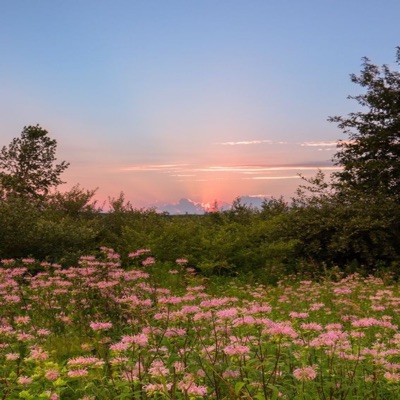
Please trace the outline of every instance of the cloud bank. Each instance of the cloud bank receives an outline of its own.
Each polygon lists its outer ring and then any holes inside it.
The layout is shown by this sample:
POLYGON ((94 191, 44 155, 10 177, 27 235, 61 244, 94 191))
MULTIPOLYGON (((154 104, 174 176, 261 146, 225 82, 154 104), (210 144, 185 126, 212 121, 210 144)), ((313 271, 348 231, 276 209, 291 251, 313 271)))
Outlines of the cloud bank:
MULTIPOLYGON (((160 203, 152 206, 159 212, 166 212, 172 215, 183 215, 187 214, 192 215, 201 215, 207 212, 211 212, 215 210, 215 204, 204 204, 197 202, 191 200, 186 198, 182 198, 176 203, 168 203, 160 205, 160 203)), ((256 208, 261 208, 263 201, 272 197, 268 194, 256 194, 254 195, 240 196, 240 202, 245 205, 256 208)), ((217 209, 221 211, 228 210, 231 208, 231 204, 224 202, 216 202, 217 209)))

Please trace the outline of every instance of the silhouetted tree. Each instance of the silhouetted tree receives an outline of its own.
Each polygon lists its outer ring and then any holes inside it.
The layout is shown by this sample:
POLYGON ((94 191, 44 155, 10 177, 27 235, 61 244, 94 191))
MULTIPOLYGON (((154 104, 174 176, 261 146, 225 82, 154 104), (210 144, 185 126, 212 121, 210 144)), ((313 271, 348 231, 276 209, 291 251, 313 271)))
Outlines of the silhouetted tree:
MULTIPOLYGON (((338 127, 349 136, 349 140, 339 141, 339 150, 334 157, 336 165, 342 166, 343 170, 332 174, 336 181, 334 185, 337 190, 344 192, 355 190, 361 195, 365 194, 374 197, 377 193, 400 200, 400 72, 391 70, 387 65, 379 67, 371 63, 368 58, 363 58, 363 70, 359 75, 351 74, 351 81, 367 89, 366 93, 355 96, 348 96, 353 99, 368 110, 354 112, 345 117, 337 116, 329 118, 330 121, 338 123, 338 127)), ((397 51, 396 63, 400 66, 400 47, 397 51)))
POLYGON ((38 125, 24 127, 20 137, 12 140, 8 147, 4 146, 0 153, 0 187, 3 197, 7 197, 10 195, 16 195, 34 199, 41 199, 45 198, 51 188, 55 187, 62 183, 60 176, 63 171, 68 167, 69 163, 63 161, 59 164, 54 165, 57 144, 56 140, 50 138, 47 131, 38 125))

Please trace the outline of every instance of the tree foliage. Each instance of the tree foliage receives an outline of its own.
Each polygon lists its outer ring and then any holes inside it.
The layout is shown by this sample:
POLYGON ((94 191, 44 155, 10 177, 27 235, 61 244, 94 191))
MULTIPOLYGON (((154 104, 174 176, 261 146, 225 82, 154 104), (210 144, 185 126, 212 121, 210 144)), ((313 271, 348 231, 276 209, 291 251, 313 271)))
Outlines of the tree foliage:
MULTIPOLYGON (((365 270, 372 271, 379 265, 394 266, 400 264, 400 72, 391 70, 387 65, 377 66, 364 57, 361 73, 351 75, 351 81, 365 89, 363 94, 348 97, 358 102, 360 110, 343 117, 339 116, 329 118, 330 122, 335 122, 348 138, 339 142, 338 150, 334 157, 335 164, 343 168, 340 171, 333 173, 328 181, 321 171, 313 178, 304 180, 308 183, 300 187, 294 200, 289 231, 300 243, 300 258, 309 260, 317 265, 322 263, 344 267, 350 265, 362 266, 365 270)), ((400 64, 400 49, 397 53, 397 64, 400 64)))
POLYGON ((69 164, 63 161, 59 164, 55 164, 57 143, 55 139, 50 138, 47 131, 38 125, 24 127, 20 137, 12 140, 8 147, 4 146, 0 153, 0 186, 3 196, 16 195, 36 199, 45 198, 51 189, 62 183, 60 176, 69 164))
MULTIPOLYGON (((355 96, 349 96, 350 99, 355 99, 364 110, 351 113, 347 117, 338 116, 332 117, 328 120, 337 124, 349 138, 338 143, 339 150, 334 157, 335 163, 344 168, 333 176, 337 179, 336 189, 342 192, 349 190, 356 190, 361 195, 373 196, 378 192, 388 196, 394 196, 399 202, 400 198, 400 72, 391 70, 386 64, 380 67, 371 63, 368 58, 363 58, 363 70, 359 75, 351 74, 351 81, 366 89, 365 93, 355 96)), ((397 51, 396 63, 400 66, 400 47, 397 51)))

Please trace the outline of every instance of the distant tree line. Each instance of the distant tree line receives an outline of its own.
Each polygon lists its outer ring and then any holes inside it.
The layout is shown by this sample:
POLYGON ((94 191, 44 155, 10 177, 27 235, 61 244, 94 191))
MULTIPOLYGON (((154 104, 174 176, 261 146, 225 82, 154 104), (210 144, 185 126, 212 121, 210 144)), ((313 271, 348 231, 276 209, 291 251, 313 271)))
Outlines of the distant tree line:
MULTIPOLYGON (((360 75, 351 75, 351 80, 365 89, 363 94, 352 97, 364 110, 331 118, 349 139, 339 142, 333 162, 342 169, 327 177, 320 171, 311 179, 305 180, 289 204, 282 198, 265 200, 260 210, 236 200, 228 211, 215 210, 202 216, 172 216, 158 213, 153 209, 136 209, 122 195, 109 200, 110 212, 104 213, 94 200, 95 190, 85 190, 78 185, 63 193, 57 191, 61 174, 69 165, 64 161, 56 165, 56 140, 50 138, 47 131, 38 125, 25 127, 20 136, 0 151, 0 259, 31 257, 52 262, 57 261, 67 266, 75 262, 80 255, 94 253, 102 246, 112 247, 121 254, 123 266, 128 253, 142 247, 150 248, 158 260, 169 263, 183 256, 203 274, 247 274, 259 279, 275 280, 289 273, 318 275, 335 267, 348 272, 359 270, 368 273, 387 269, 397 274, 400 264, 400 72, 391 70, 387 65, 378 67, 365 58, 360 75)), ((395 60, 400 64, 400 49, 395 60)))

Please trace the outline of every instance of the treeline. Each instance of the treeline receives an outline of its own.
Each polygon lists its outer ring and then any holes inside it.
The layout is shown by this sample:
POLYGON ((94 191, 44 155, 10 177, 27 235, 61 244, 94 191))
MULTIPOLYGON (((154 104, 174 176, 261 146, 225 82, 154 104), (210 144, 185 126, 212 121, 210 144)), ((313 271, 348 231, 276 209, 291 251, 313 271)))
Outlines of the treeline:
POLYGON ((59 262, 66 266, 74 265, 80 256, 86 254, 96 254, 101 246, 113 247, 121 256, 122 263, 126 266, 128 253, 141 248, 150 248, 157 261, 173 263, 177 258, 188 258, 189 264, 206 275, 221 274, 245 274, 271 281, 293 273, 317 275, 336 267, 346 272, 361 271, 372 273, 377 269, 386 268, 396 272, 400 259, 400 237, 399 232, 400 206, 385 199, 375 201, 359 199, 346 205, 339 198, 319 196, 311 199, 300 195, 289 205, 282 199, 265 200, 261 209, 253 208, 236 200, 229 211, 218 211, 201 215, 174 216, 158 213, 153 210, 137 210, 121 196, 110 200, 110 212, 103 213, 92 200, 93 192, 76 187, 65 194, 57 193, 39 207, 35 203, 16 197, 0 203, 0 259, 31 257, 52 262, 59 262))
MULTIPOLYGON (((391 70, 385 65, 378 67, 365 58, 360 75, 351 75, 352 81, 364 88, 364 94, 352 97, 364 111, 353 112, 344 117, 338 116, 328 119, 336 124, 349 139, 338 142, 338 150, 332 161, 341 169, 327 177, 320 171, 300 187, 294 199, 287 203, 282 199, 265 200, 261 209, 254 209, 236 200, 229 211, 218 211, 199 216, 173 216, 157 213, 153 210, 136 210, 122 195, 115 199, 110 199, 109 212, 103 213, 93 200, 95 192, 76 186, 66 193, 57 192, 56 188, 61 182, 60 175, 69 165, 64 161, 55 165, 56 141, 48 137, 48 132, 38 125, 25 127, 20 138, 16 138, 0 151, 0 259, 30 257, 51 262, 57 261, 67 266, 75 262, 79 256, 96 252, 102 246, 112 247, 120 254, 122 263, 126 263, 127 254, 140 248, 150 248, 157 259, 164 262, 173 262, 178 258, 187 258, 190 264, 206 275, 243 273, 270 280, 277 279, 288 273, 295 273, 315 275, 337 268, 349 272, 360 270, 370 273, 387 269, 397 274, 400 266, 400 72, 391 70)), ((400 49, 396 60, 400 66, 400 49)))

